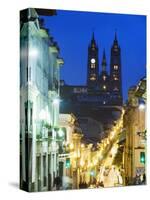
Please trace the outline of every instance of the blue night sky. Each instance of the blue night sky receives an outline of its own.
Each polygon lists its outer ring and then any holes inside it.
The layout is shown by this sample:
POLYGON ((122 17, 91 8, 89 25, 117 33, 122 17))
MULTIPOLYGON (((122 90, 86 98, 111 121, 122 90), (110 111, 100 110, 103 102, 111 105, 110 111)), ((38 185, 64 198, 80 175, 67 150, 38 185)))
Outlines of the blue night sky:
POLYGON ((119 44, 121 48, 122 69, 123 89, 123 94, 124 100, 127 99, 127 92, 129 87, 138 83, 139 80, 145 75, 146 71, 146 17, 137 15, 110 14, 102 13, 70 11, 57 11, 57 15, 50 17, 43 17, 45 22, 45 26, 49 29, 50 33, 58 43, 60 50, 61 57, 63 58, 65 63, 61 70, 61 79, 64 79, 67 84, 74 85, 82 85, 86 83, 87 68, 87 64, 88 46, 91 40, 93 30, 94 31, 96 40, 99 47, 99 55, 100 71, 101 69, 101 65, 103 49, 105 48, 107 63, 107 70, 109 70, 110 58, 110 49, 114 39, 115 30, 117 30, 117 36, 119 44))

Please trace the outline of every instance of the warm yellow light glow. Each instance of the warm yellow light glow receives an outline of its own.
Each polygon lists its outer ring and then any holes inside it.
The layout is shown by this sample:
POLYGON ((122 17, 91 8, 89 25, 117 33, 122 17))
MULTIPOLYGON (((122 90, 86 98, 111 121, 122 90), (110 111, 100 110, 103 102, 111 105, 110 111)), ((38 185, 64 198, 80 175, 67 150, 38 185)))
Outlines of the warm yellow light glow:
POLYGON ((80 166, 83 167, 85 163, 84 162, 82 159, 80 162, 80 166))
POLYGON ((114 157, 117 152, 117 148, 118 148, 117 144, 111 149, 111 153, 114 157))
POLYGON ((76 158, 77 158, 77 153, 75 151, 73 157, 76 158))
POLYGON ((93 165, 97 165, 98 161, 96 158, 93 162, 93 165))
POLYGON ((73 142, 72 144, 71 142, 69 146, 71 150, 74 148, 73 142))
POLYGON ((93 76, 89 79, 93 81, 94 80, 95 80, 97 79, 93 76))
POLYGON ((81 147, 82 148, 86 147, 85 146, 82 142, 81 147))

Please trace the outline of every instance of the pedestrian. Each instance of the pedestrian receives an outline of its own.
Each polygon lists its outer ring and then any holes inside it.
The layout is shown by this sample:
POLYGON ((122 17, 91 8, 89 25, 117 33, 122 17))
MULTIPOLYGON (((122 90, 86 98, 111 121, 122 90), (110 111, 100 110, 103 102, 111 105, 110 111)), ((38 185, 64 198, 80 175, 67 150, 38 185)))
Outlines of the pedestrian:
POLYGON ((54 181, 54 183, 56 186, 56 190, 59 190, 61 185, 62 185, 62 181, 60 177, 58 176, 57 176, 54 181))
POLYGON ((142 180, 143 184, 146 184, 146 174, 144 172, 143 177, 143 182, 142 180))

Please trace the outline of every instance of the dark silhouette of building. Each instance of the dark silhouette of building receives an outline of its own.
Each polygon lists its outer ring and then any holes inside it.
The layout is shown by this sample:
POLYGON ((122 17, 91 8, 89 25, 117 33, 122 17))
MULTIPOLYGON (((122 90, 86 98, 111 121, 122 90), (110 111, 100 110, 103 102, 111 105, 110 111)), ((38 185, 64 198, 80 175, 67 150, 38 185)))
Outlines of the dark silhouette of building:
MULTIPOLYGON (((60 91, 60 95, 64 102, 60 106, 60 111, 63 113, 68 113, 73 112, 79 119, 84 117, 91 118, 100 122, 103 126, 101 133, 97 132, 96 135, 102 135, 103 129, 106 130, 110 128, 116 119, 117 120, 119 118, 121 111, 123 102, 122 95, 122 88, 121 65, 121 50, 117 39, 117 35, 115 32, 115 37, 111 48, 110 63, 110 68, 111 69, 107 70, 107 62, 106 57, 105 50, 103 51, 103 55, 101 63, 101 70, 99 70, 99 59, 98 55, 99 53, 99 49, 97 44, 93 32, 92 38, 88 47, 88 52, 87 75, 87 83, 84 85, 66 85, 65 81, 61 81, 60 86, 61 84, 60 91)), ((86 137, 88 134, 86 131, 86 137)), ((95 131, 94 127, 93 131, 95 131)), ((95 132, 93 133, 95 136, 95 132)))
POLYGON ((98 51, 98 47, 95 40, 94 36, 94 32, 92 38, 92 39, 90 44, 88 48, 88 58, 87 75, 87 85, 89 89, 98 89, 99 72, 99 68, 98 51))

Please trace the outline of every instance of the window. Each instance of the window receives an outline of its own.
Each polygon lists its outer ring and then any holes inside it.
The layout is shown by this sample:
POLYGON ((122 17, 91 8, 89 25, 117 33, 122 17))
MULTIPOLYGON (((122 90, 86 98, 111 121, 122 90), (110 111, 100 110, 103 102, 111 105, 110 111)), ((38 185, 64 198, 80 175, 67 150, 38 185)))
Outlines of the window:
POLYGON ((91 69, 94 69, 95 67, 95 63, 91 63, 91 69))
POLYGON ((46 186, 46 155, 44 155, 43 158, 43 185, 46 186))
POLYGON ((94 81, 95 79, 96 81, 96 74, 91 74, 90 80, 94 81))
POLYGON ((93 76, 91 76, 90 79, 91 80, 93 81, 97 79, 93 76))
POLYGON ((118 70, 118 65, 114 65, 114 70, 118 70))
POLYGON ((114 51, 117 52, 118 52, 118 48, 115 44, 114 48, 115 46, 114 51))
POLYGON ((116 75, 112 76, 114 77, 114 80, 119 80, 117 76, 116 75))
POLYGON ((103 78, 104 82, 106 80, 106 76, 104 74, 103 78))
POLYGON ((37 156, 37 165, 36 163, 37 171, 37 178, 39 182, 41 178, 39 177, 41 177, 40 174, 41 176, 40 172, 41 174, 40 163, 40 156, 37 156))
POLYGON ((33 114, 32 113, 33 111, 31 107, 30 112, 30 124, 32 127, 32 116, 33 114))

